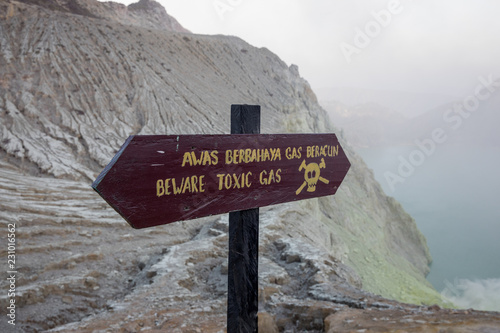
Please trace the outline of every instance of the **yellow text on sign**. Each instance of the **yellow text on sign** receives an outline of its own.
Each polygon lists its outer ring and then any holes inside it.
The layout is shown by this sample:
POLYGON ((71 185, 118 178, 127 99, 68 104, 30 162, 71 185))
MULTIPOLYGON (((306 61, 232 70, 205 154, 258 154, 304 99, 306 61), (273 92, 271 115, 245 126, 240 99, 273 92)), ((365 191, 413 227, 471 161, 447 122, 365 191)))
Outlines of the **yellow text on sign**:
POLYGON ((237 164, 257 162, 276 161, 281 161, 281 152, 280 148, 264 148, 262 149, 243 149, 227 150, 225 154, 225 164, 237 164))
POLYGON ((203 175, 200 176, 195 175, 191 176, 180 178, 180 181, 173 178, 161 179, 157 180, 156 185, 156 194, 159 198, 164 195, 169 195, 173 194, 175 195, 187 193, 201 193, 205 192, 205 176, 203 175))
POLYGON ((339 152, 339 146, 333 146, 329 145, 319 146, 315 145, 317 146, 307 146, 307 158, 326 157, 333 157, 338 156, 339 152))
POLYGON ((252 184, 251 180, 252 172, 246 172, 248 173, 234 174, 217 174, 219 182, 219 190, 226 189, 226 190, 230 189, 234 189, 249 188, 252 184))
POLYGON ((189 152, 185 152, 183 156, 182 167, 186 165, 192 166, 203 165, 203 166, 210 165, 218 165, 218 153, 217 149, 212 151, 202 151, 197 154, 193 151, 189 152))
POLYGON ((280 183, 281 181, 281 174, 282 170, 280 169, 275 170, 277 171, 272 170, 268 171, 267 170, 263 170, 259 175, 259 181, 261 185, 270 185, 274 183, 280 183))

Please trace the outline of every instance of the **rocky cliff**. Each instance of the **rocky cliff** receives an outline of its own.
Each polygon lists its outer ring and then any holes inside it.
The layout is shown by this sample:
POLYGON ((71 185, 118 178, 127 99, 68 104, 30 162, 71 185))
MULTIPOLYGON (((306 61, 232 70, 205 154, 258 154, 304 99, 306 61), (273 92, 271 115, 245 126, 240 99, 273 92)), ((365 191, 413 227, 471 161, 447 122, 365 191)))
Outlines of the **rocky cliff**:
MULTIPOLYGON (((230 104, 259 104, 262 108, 262 133, 315 132, 336 132, 307 82, 299 74, 297 66, 288 66, 268 49, 258 49, 235 37, 193 35, 187 32, 156 3, 146 0, 129 6, 85 0, 1 0, 0 5, 0 156, 0 220, 5 225, 15 223, 17 246, 17 327, 27 332, 50 329, 67 332, 103 330, 118 331, 220 332, 225 328, 225 301, 227 286, 227 216, 218 216, 143 230, 133 230, 90 189, 90 184, 130 134, 228 133, 230 104)), ((397 202, 384 194, 372 173, 347 144, 342 143, 353 165, 336 196, 262 208, 259 263, 261 325, 270 331, 347 331, 355 328, 346 316, 353 316, 352 311, 376 311, 379 319, 395 315, 395 322, 413 314, 430 317, 425 323, 442 327, 456 324, 450 311, 441 322, 437 312, 446 310, 400 304, 392 300, 421 304, 443 303, 438 295, 424 279, 431 259, 424 239, 412 219, 397 202)), ((477 314, 471 325, 479 325, 481 319, 497 323, 496 314, 477 314)), ((2 320, 0 330, 13 328, 2 320)), ((10 300, 1 295, 2 308, 10 300)), ((7 281, 1 282, 4 291, 7 281)))

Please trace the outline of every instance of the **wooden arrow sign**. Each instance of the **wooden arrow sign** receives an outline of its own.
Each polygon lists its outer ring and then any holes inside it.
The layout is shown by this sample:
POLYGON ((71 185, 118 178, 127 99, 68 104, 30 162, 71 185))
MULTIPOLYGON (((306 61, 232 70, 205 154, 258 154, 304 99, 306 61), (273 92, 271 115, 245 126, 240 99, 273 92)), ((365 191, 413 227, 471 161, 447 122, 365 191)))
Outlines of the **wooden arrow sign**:
POLYGON ((134 228, 144 228, 173 222, 299 200, 335 194, 351 165, 334 134, 288 134, 280 135, 238 134, 226 135, 130 136, 117 154, 91 186, 134 228))

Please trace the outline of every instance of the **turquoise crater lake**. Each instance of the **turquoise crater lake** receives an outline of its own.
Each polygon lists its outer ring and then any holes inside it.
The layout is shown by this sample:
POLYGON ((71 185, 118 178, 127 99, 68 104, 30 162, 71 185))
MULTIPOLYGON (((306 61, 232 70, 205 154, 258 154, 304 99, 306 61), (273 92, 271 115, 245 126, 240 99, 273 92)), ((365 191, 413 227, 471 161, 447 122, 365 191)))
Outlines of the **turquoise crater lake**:
POLYGON ((433 259, 430 273, 427 278, 438 291, 443 291, 445 287, 464 279, 472 281, 491 279, 500 282, 500 147, 469 146, 448 144, 437 147, 433 153, 420 160, 416 160, 418 165, 413 165, 414 171, 403 169, 403 176, 396 181, 387 176, 391 173, 400 177, 399 168, 403 159, 409 160, 409 156, 418 147, 408 146, 383 147, 359 149, 358 152, 373 171, 387 195, 396 198, 416 221, 419 228, 426 237, 433 259))

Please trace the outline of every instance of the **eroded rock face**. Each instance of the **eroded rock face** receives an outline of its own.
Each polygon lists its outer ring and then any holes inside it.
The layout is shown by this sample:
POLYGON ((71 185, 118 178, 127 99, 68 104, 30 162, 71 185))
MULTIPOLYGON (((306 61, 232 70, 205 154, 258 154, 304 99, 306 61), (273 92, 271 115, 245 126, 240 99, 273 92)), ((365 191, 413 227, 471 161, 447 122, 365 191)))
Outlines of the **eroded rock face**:
MULTIPOLYGON (((96 0, 21 0, 18 2, 39 6, 46 9, 92 18, 118 22, 125 25, 130 25, 145 28, 169 31, 189 33, 189 31, 180 25, 176 19, 167 14, 166 10, 157 2, 153 0, 141 0, 128 6, 115 2, 108 1, 106 2, 100 2, 96 0)), ((12 11, 8 16, 13 15, 12 11)))
POLYGON ((161 30, 124 25, 118 20, 104 20, 10 2, 1 4, 7 17, 1 24, 2 48, 1 87, 0 104, 2 108, 2 138, 0 148, 18 161, 34 163, 42 172, 57 176, 93 178, 98 170, 108 163, 129 134, 228 133, 227 113, 231 103, 261 104, 265 111, 262 119, 263 131, 268 133, 295 130, 309 131, 313 128, 326 129, 317 115, 322 113, 308 84, 271 52, 254 48, 237 38, 187 35, 161 30))
MULTIPOLYGON (((296 66, 288 66, 269 50, 256 48, 235 37, 201 36, 180 32, 171 21, 164 26, 166 13, 154 2, 144 0, 128 7, 116 4, 91 1, 34 1, 0 1, 0 219, 3 224, 16 223, 18 241, 18 326, 27 332, 51 329, 63 332, 104 330, 119 331, 218 332, 224 329, 227 286, 227 215, 134 231, 90 189, 90 183, 110 160, 128 136, 134 134, 228 133, 230 104, 260 104, 262 109, 262 133, 307 132, 335 132, 306 80, 300 77, 296 66)), ((408 302, 433 304, 442 300, 424 279, 430 258, 424 239, 412 220, 394 200, 385 195, 362 160, 342 141, 353 167, 335 196, 261 209, 259 295, 262 325, 272 331, 299 330, 314 332, 324 330, 327 316, 349 310, 389 309, 401 305, 373 294, 408 302)), ((335 327, 335 320, 330 317, 328 327, 335 327)), ((6 304, 6 296, 1 296, 2 307, 6 304)), ((0 332, 10 327, 0 326, 0 332)))

